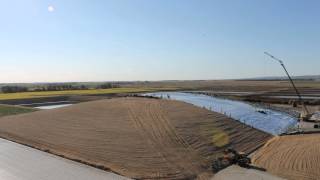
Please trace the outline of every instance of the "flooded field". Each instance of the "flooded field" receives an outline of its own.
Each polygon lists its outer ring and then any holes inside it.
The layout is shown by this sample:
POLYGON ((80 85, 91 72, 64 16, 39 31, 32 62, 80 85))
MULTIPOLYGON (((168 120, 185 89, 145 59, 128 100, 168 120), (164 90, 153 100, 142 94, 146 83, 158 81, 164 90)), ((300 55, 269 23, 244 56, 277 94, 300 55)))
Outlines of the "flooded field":
POLYGON ((147 93, 146 95, 156 96, 157 97, 168 98, 185 102, 217 112, 225 114, 248 125, 252 126, 256 128, 275 135, 280 134, 286 131, 289 127, 293 126, 297 123, 297 119, 287 114, 277 111, 267 109, 263 109, 263 113, 259 112, 259 109, 249 104, 243 102, 213 97, 204 95, 187 93, 177 92, 159 92, 155 93, 147 93))

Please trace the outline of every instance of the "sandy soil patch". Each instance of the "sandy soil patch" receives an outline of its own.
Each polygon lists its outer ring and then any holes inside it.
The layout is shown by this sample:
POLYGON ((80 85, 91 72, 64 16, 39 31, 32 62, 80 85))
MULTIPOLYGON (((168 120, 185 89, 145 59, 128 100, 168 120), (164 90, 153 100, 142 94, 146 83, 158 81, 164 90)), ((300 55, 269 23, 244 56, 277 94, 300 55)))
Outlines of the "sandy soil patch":
POLYGON ((252 168, 249 169, 240 167, 236 165, 233 165, 223 170, 218 172, 211 180, 285 180, 283 179, 275 176, 263 171, 254 169, 252 168))
POLYGON ((260 166, 265 168, 272 173, 288 179, 297 180, 314 180, 319 179, 320 175, 320 134, 309 134, 307 135, 297 135, 276 137, 271 140, 262 148, 254 155, 253 160, 256 165, 260 166))
POLYGON ((158 178, 169 179, 206 179, 211 176, 210 165, 211 160, 222 152, 226 148, 231 146, 242 151, 250 152, 265 143, 271 136, 265 133, 246 126, 223 115, 211 112, 185 103, 169 100, 164 100, 141 98, 117 98, 83 103, 63 108, 48 110, 8 117, 0 118, 0 136, 9 139, 25 144, 59 155, 95 166, 99 168, 112 171, 131 178, 146 179, 158 178))

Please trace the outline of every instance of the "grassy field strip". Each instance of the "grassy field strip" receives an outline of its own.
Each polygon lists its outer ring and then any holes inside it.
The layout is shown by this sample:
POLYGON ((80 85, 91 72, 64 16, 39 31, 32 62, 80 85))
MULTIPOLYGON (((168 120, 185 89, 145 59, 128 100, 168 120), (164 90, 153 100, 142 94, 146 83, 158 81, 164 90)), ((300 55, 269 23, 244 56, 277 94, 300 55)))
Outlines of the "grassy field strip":
POLYGON ((22 113, 26 113, 36 111, 36 109, 27 107, 16 106, 6 105, 0 105, 0 117, 11 115, 20 114, 22 113))
POLYGON ((176 90, 173 88, 113 88, 111 89, 97 89, 81 90, 77 90, 57 91, 53 91, 33 92, 11 93, 0 93, 0 100, 18 99, 22 99, 35 98, 54 96, 71 95, 83 95, 104 94, 125 93, 151 92, 151 91, 172 90, 176 90))

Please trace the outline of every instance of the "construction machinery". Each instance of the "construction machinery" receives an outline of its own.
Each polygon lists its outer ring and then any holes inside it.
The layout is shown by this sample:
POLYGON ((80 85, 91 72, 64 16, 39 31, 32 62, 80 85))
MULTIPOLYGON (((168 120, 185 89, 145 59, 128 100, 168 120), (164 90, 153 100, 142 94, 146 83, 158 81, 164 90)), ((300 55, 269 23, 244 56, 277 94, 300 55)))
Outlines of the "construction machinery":
POLYGON ((225 149, 223 157, 219 157, 219 158, 213 161, 212 165, 212 169, 214 173, 216 173, 221 170, 231 165, 236 164, 240 166, 240 167, 249 168, 251 163, 251 159, 248 156, 248 155, 242 152, 238 152, 235 150, 231 148, 225 149))
POLYGON ((266 115, 268 114, 266 110, 262 109, 256 109, 256 112, 266 115))
MULTIPOLYGON (((302 97, 300 93, 294 83, 294 82, 288 72, 282 60, 279 59, 267 52, 264 52, 266 55, 275 60, 279 62, 283 68, 295 92, 298 97, 298 101, 300 105, 301 103, 302 108, 302 112, 300 114, 300 120, 303 121, 310 121, 319 123, 320 122, 320 118, 317 118, 319 117, 315 115, 317 114, 310 113, 310 112, 302 99, 302 97)), ((316 124, 315 127, 318 127, 319 125, 320 124, 316 124)))

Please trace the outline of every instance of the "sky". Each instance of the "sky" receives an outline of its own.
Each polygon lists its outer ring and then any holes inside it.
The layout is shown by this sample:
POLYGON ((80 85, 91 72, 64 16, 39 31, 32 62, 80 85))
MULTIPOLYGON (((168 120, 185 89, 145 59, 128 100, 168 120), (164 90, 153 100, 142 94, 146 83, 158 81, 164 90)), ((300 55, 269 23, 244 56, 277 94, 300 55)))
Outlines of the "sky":
POLYGON ((0 0, 0 83, 19 82, 55 82, 78 81, 123 81, 146 80, 185 80, 208 79, 229 79, 285 75, 280 65, 263 54, 265 50, 284 61, 291 75, 315 75, 320 74, 320 0, 270 0, 266 1, 252 0, 78 0, 0 0))

